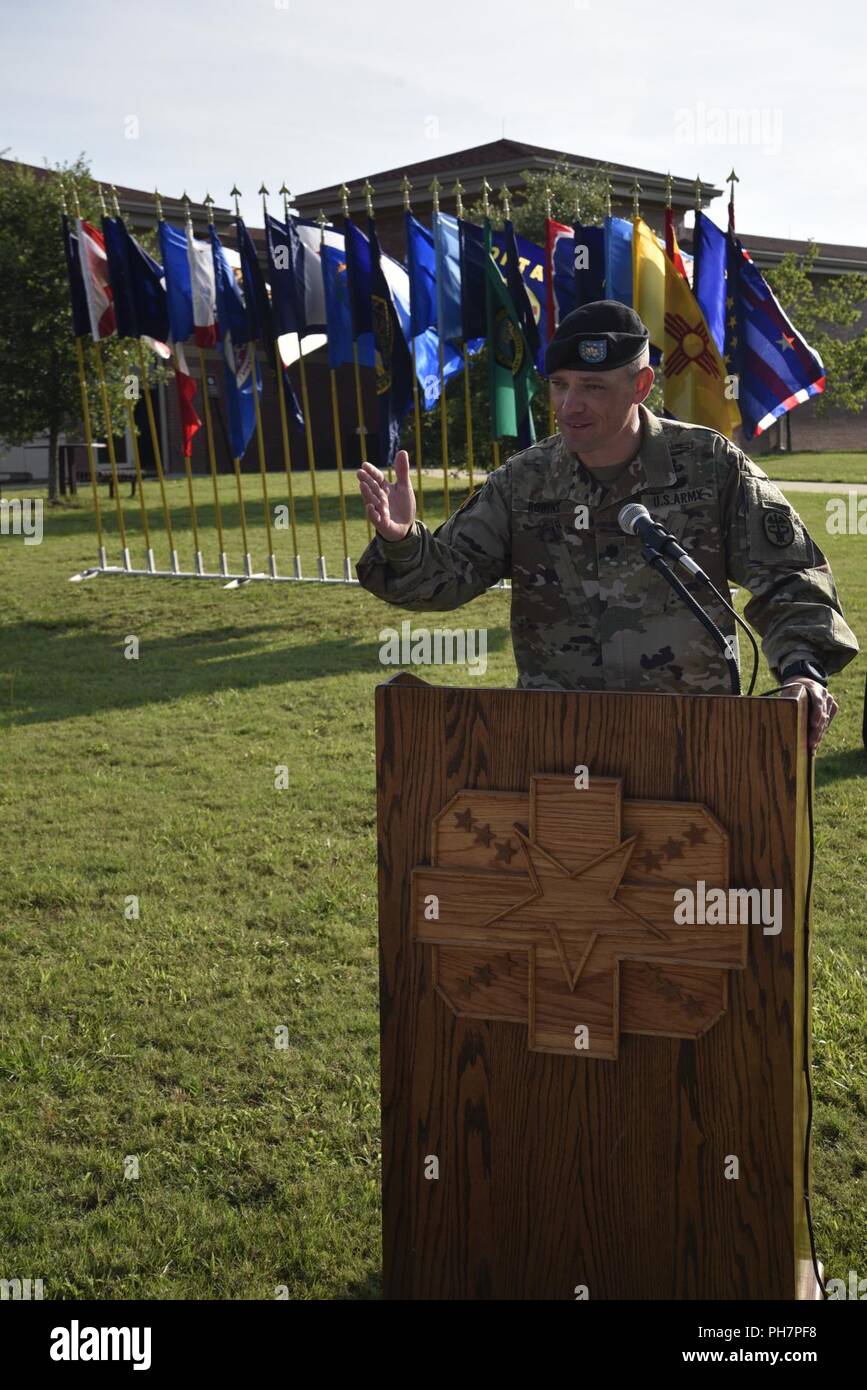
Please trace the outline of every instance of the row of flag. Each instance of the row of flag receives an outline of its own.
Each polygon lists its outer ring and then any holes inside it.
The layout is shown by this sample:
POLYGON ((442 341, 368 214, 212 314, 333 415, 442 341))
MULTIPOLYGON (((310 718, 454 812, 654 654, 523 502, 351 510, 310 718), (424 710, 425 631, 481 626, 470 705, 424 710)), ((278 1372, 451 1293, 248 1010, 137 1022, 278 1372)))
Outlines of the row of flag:
POLYGON ((299 430, 306 425, 286 371, 305 345, 326 344, 330 369, 352 362, 375 371, 381 465, 391 466, 402 423, 417 402, 431 410, 468 358, 487 345, 492 435, 515 437, 522 448, 536 439, 531 404, 549 339, 564 316, 578 305, 607 297, 635 306, 650 331, 653 364, 660 365, 666 414, 732 434, 740 424, 748 438, 759 434, 784 413, 825 388, 825 372, 819 357, 794 328, 736 235, 731 206, 727 233, 697 211, 692 258, 678 248, 671 208, 662 238, 641 218, 606 217, 601 227, 546 221, 544 248, 519 236, 508 217, 500 230, 436 211, 429 230, 408 210, 405 215, 405 265, 382 252, 372 216, 365 232, 347 217, 342 228, 307 221, 286 212, 283 220, 266 213, 264 269, 248 227, 236 217, 237 250, 225 248, 212 224, 205 240, 160 218, 158 228, 159 262, 131 235, 120 216, 103 216, 101 229, 81 218, 63 223, 75 334, 143 338, 160 357, 174 360, 186 458, 200 424, 183 346, 222 349, 232 455, 242 459, 256 426, 255 392, 263 388, 255 350, 258 343, 283 390, 288 420, 299 430))
POLYGON ((730 202, 727 232, 723 232, 702 211, 696 211, 692 257, 678 248, 672 209, 666 209, 665 236, 661 239, 643 219, 606 218, 602 227, 548 223, 544 256, 548 322, 555 326, 575 306, 601 298, 612 298, 633 306, 649 329, 653 365, 660 364, 666 413, 676 418, 718 429, 730 437, 739 425, 748 439, 760 435, 785 413, 826 388, 823 361, 791 323, 769 285, 735 233, 734 208, 730 202))

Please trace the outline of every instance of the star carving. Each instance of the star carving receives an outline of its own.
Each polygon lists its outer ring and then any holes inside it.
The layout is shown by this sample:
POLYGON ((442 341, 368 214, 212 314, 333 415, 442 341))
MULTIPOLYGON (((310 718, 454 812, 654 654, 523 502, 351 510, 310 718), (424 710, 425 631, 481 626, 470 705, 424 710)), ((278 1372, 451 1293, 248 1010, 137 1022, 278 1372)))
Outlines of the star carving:
POLYGON ((428 977, 444 1006, 457 1016, 525 1027, 529 1049, 577 1058, 617 1059, 623 1033, 699 1039, 727 1010, 727 972, 745 968, 748 927, 681 923, 674 920, 674 891, 704 881, 707 887, 728 887, 728 834, 701 804, 624 799, 622 779, 591 775, 589 788, 577 789, 573 776, 548 773, 532 776, 528 792, 466 789, 457 793, 432 821, 432 862, 412 870, 412 933, 417 946, 430 952, 428 977))

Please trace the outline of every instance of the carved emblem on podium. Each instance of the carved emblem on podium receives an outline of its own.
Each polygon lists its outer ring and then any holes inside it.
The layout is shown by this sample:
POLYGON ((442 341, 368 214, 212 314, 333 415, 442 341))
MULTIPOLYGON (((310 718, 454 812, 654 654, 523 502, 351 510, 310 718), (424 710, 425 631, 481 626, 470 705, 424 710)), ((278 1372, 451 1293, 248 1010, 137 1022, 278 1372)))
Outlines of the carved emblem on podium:
POLYGON ((707 888, 729 888, 729 842, 727 833, 705 805, 623 799, 621 778, 590 777, 588 788, 578 791, 571 776, 542 774, 531 777, 529 793, 470 790, 459 791, 433 820, 431 866, 418 866, 412 873, 413 939, 430 947, 435 988, 456 1015, 526 1024, 530 1050, 616 1060, 621 1032, 693 1039, 708 1031, 727 1009, 728 971, 746 967, 747 925, 676 925, 674 890, 704 882, 707 888))

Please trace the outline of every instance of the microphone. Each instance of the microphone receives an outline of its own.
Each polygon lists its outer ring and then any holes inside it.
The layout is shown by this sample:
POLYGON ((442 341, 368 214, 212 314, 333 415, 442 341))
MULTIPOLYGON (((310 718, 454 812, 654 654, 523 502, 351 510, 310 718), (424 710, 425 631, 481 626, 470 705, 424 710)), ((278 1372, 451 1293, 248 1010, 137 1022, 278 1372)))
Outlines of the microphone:
POLYGON ((653 519, 646 507, 638 503, 626 503, 618 513, 618 521, 622 530, 627 534, 637 535, 650 550, 679 564, 695 577, 707 581, 706 574, 679 544, 675 538, 653 519))

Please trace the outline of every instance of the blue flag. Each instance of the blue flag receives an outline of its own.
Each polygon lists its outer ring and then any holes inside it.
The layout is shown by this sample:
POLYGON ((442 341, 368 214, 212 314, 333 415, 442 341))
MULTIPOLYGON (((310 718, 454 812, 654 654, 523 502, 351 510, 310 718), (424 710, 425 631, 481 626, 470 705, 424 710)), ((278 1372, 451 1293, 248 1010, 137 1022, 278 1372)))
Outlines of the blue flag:
POLYGON ((191 284, 186 235, 161 219, 158 228, 158 237, 165 274, 170 335, 175 343, 182 344, 194 334, 194 321, 191 284))
POLYGON ((410 294, 411 318, 411 333, 414 338, 429 328, 436 328, 437 318, 436 287, 436 255, 433 235, 407 211, 405 215, 405 232, 410 294))
MULTIPOLYGON (((440 398, 439 355, 439 336, 434 328, 429 328, 411 338, 410 281, 406 268, 392 258, 382 254, 381 265, 389 286, 403 333, 411 352, 414 351, 417 380, 423 396, 424 409, 431 410, 440 398)), ((443 377, 446 383, 463 370, 464 358, 460 349, 446 341, 443 346, 443 377)))
POLYGON ((487 283, 485 236, 483 228, 462 219, 459 223, 459 244, 462 317, 462 336, 465 342, 484 341, 487 331, 486 287, 487 283))
POLYGON ((253 394, 253 381, 261 389, 255 362, 255 343, 250 341, 247 312, 240 290, 215 229, 212 225, 209 229, 213 255, 218 323, 223 354, 229 433, 233 457, 242 459, 255 428, 255 404, 253 394))
POLYGON ((371 306, 372 284, 371 251, 368 239, 350 219, 346 217, 344 230, 348 288, 350 309, 353 332, 356 338, 361 334, 373 331, 373 322, 371 306))
POLYGON ((237 224, 238 250, 240 255, 245 297, 245 304, 249 338, 262 344, 272 370, 283 389, 288 418, 295 429, 304 429, 304 418, 286 369, 279 355, 275 341, 276 336, 272 310, 267 287, 253 240, 243 220, 238 217, 237 224))
POLYGON ((268 214, 265 219, 267 263, 271 294, 272 313, 277 336, 294 333, 302 335, 306 332, 303 298, 298 282, 299 256, 299 244, 293 218, 286 223, 268 214))
POLYGON ((380 262, 380 250, 374 221, 369 219, 369 232, 371 307, 373 330, 376 352, 376 386, 379 404, 379 437, 380 467, 391 467, 400 442, 400 423, 413 406, 412 361, 392 296, 380 262))
POLYGON ((738 375, 738 400, 744 431, 749 439, 761 434, 779 418, 799 404, 824 391, 827 382, 822 360, 792 325, 766 281, 737 238, 730 235, 728 239, 727 300, 733 302, 727 318, 726 360, 729 370, 738 375))
POLYGON ((436 212, 433 217, 433 233, 436 257, 437 331, 447 341, 460 341, 463 331, 463 321, 461 299, 460 243, 457 219, 450 215, 436 212))
MULTIPOLYGON (((606 240, 603 228, 576 223, 574 229, 574 285, 575 307, 616 296, 608 294, 606 287, 606 240)), ((629 277, 631 286, 631 242, 628 254, 630 258, 629 277)))
POLYGON ((71 230, 68 218, 64 213, 62 220, 63 236, 69 282, 74 337, 90 335, 91 328, 86 296, 81 269, 78 238, 71 230))
POLYGON ((633 232, 632 223, 624 219, 607 216, 605 220, 604 229, 605 297, 610 300, 616 300, 632 308, 633 298, 632 238, 633 232))
MULTIPOLYGON (((342 364, 353 364, 353 337, 345 249, 326 243, 321 246, 321 261, 327 320, 326 328, 328 341, 327 346, 330 367, 336 369, 342 364)), ((373 367, 376 358, 372 333, 362 333, 357 341, 359 366, 373 367)))
POLYGON ((693 286, 695 296, 712 337, 720 353, 726 354, 726 270, 728 251, 727 237, 703 212, 697 211, 693 238, 694 256, 693 286))
POLYGON ((119 338, 147 336, 163 343, 168 339, 170 330, 166 291, 163 285, 163 269, 129 233, 122 219, 117 217, 103 217, 102 226, 115 311, 116 327, 119 338))

